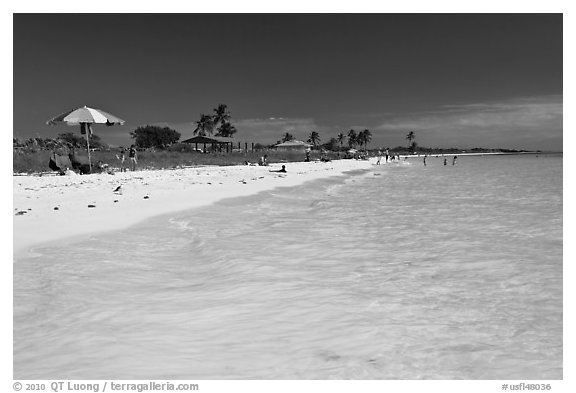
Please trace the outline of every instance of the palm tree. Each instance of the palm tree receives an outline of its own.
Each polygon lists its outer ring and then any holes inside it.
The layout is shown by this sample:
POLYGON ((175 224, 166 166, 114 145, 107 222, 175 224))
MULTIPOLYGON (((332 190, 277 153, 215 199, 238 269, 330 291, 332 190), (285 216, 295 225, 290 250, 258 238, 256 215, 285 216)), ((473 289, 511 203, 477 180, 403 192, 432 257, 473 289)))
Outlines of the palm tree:
POLYGON ((287 132, 286 132, 282 139, 282 143, 283 142, 291 141, 295 139, 293 135, 287 132))
POLYGON ((213 120, 213 124, 217 131, 216 136, 230 137, 237 131, 235 127, 231 125, 230 121, 231 115, 227 109, 227 105, 223 104, 219 104, 217 108, 214 109, 214 114, 212 118, 213 120))
POLYGON ((214 111, 215 114, 213 116, 214 125, 229 123, 230 121, 231 115, 228 111, 227 109, 227 105, 223 104, 220 104, 214 111))
POLYGON ((233 136, 237 131, 237 129, 232 124, 228 122, 223 122, 219 128, 218 126, 218 131, 215 135, 215 136, 226 137, 233 137, 233 136))
POLYGON ((409 144, 408 147, 410 148, 412 145, 412 141, 416 140, 415 139, 415 135, 413 131, 411 131, 407 134, 406 139, 407 139, 409 144))
POLYGON ((340 149, 342 150, 343 145, 343 141, 344 141, 346 137, 343 133, 339 133, 337 136, 337 140, 340 144, 340 149))
POLYGON ((371 140, 372 136, 371 132, 367 129, 365 129, 359 133, 357 137, 358 141, 361 146, 364 145, 364 150, 366 150, 367 144, 371 140))
POLYGON ((350 148, 351 148, 358 142, 357 139, 357 135, 354 129, 351 129, 348 133, 348 143, 350 148))
POLYGON ((312 143, 315 147, 320 141, 320 137, 317 131, 312 131, 309 136, 308 142, 312 143))
POLYGON ((214 121, 213 117, 209 115, 201 114, 200 120, 196 122, 197 126, 195 130, 192 132, 196 135, 197 134, 200 136, 204 136, 208 133, 212 134, 213 133, 214 125, 214 121))

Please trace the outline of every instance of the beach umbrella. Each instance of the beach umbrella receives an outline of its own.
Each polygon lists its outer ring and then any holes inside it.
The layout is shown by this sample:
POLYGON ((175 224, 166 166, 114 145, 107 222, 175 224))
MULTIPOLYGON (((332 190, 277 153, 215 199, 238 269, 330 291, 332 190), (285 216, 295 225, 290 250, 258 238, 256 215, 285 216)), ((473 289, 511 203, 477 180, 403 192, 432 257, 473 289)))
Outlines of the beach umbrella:
POLYGON ((108 127, 116 124, 123 125, 125 121, 104 111, 85 106, 83 107, 74 109, 61 114, 47 121, 48 126, 63 123, 74 126, 80 125, 81 129, 81 134, 86 134, 87 149, 90 169, 91 171, 91 163, 89 139, 92 133, 92 124, 106 124, 108 127))

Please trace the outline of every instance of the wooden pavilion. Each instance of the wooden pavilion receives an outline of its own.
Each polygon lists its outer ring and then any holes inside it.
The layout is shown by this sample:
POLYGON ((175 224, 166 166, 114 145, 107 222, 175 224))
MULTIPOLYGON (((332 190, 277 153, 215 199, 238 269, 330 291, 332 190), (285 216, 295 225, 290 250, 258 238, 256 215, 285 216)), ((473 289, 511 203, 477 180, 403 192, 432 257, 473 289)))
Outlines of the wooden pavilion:
POLYGON ((195 147, 198 151, 198 144, 203 145, 203 151, 206 152, 206 146, 209 145, 213 147, 211 148, 217 147, 218 151, 225 150, 227 152, 232 151, 233 148, 234 138, 226 137, 220 137, 210 136, 212 137, 204 136, 196 136, 182 141, 182 143, 186 143, 195 144, 195 147))

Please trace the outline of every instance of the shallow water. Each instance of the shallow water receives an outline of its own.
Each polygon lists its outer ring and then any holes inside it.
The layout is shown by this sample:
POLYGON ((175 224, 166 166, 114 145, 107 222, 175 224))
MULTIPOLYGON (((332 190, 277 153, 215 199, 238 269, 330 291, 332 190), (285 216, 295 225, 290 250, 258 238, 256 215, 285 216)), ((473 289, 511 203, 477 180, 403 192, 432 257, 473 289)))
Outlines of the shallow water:
POLYGON ((441 158, 430 157, 426 168, 416 159, 293 188, 281 188, 250 197, 226 200, 209 207, 153 219, 125 231, 111 233, 66 246, 37 248, 37 256, 14 262, 14 378, 19 379, 103 379, 562 379, 562 156, 508 156, 504 157, 460 157, 457 166, 443 166, 441 158))

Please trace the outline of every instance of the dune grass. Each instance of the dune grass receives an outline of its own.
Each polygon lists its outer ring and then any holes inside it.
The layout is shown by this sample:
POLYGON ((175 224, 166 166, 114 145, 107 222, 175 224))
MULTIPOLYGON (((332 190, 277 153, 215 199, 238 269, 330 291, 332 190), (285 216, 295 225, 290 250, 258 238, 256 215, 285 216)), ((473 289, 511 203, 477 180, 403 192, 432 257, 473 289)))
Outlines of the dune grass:
MULTIPOLYGON (((204 153, 196 151, 180 151, 160 150, 158 151, 144 151, 138 152, 137 159, 138 163, 137 170, 172 169, 183 167, 214 165, 220 166, 243 165, 247 161, 254 164, 266 153, 269 164, 304 161, 305 154, 301 152, 286 152, 271 150, 212 153, 204 153)), ((14 150, 13 155, 13 174, 25 173, 30 174, 52 172, 48 165, 51 151, 43 150, 23 152, 14 150)), ((120 170, 120 162, 117 157, 118 151, 95 151, 90 153, 93 166, 100 160, 114 170, 120 170)), ((319 159, 320 153, 314 150, 311 154, 311 160, 319 159)), ((327 156, 333 160, 338 157, 337 153, 331 152, 327 156)), ((76 154, 81 157, 87 157, 87 152, 76 151, 76 154)), ((125 160, 125 166, 129 167, 129 159, 125 160)))

